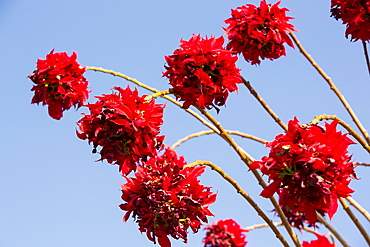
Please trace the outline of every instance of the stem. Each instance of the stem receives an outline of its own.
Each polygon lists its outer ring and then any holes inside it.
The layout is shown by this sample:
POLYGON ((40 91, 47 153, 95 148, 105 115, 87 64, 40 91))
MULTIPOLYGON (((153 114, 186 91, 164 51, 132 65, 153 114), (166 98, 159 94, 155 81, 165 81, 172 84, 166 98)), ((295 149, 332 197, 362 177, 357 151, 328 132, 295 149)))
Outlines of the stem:
POLYGON ((370 166, 370 164, 367 163, 357 162, 352 163, 357 166, 370 166))
MULTIPOLYGON (((146 89, 155 93, 159 93, 162 92, 158 90, 140 82, 137 80, 121 73, 113 71, 114 70, 108 70, 101 68, 89 66, 88 65, 85 69, 109 74, 120 77, 128 81, 132 82, 138 86, 146 89)), ((214 131, 214 132, 218 133, 219 131, 213 126, 203 118, 193 111, 189 109, 184 109, 182 104, 177 101, 174 99, 166 95, 160 95, 160 97, 164 98, 169 101, 173 103, 192 115, 193 116, 197 119, 203 124, 214 131)))
MULTIPOLYGON (((252 156, 250 156, 247 152, 237 145, 233 138, 227 133, 220 123, 215 120, 209 113, 202 109, 201 110, 198 106, 198 110, 219 130, 219 134, 224 140, 228 142, 230 146, 234 149, 244 163, 249 167, 254 160, 252 156)), ((294 243, 296 247, 301 247, 300 243, 297 236, 290 225, 278 203, 274 197, 269 198, 275 209, 282 221, 287 231, 294 243)), ((251 170, 253 174, 262 188, 264 188, 267 186, 266 184, 257 170, 251 170)))
POLYGON ((146 102, 147 101, 150 101, 151 99, 163 96, 172 93, 168 90, 164 90, 166 91, 162 91, 154 93, 145 97, 146 102))
POLYGON ((362 146, 366 151, 370 153, 370 146, 363 140, 361 136, 356 133, 351 127, 342 120, 340 119, 335 115, 329 115, 323 114, 315 117, 314 120, 311 121, 311 124, 316 124, 320 121, 325 120, 336 120, 340 121, 338 123, 347 130, 349 134, 353 136, 362 146))
POLYGON ((340 234, 325 220, 320 214, 316 212, 318 221, 319 221, 333 234, 344 247, 351 247, 348 244, 340 234))
MULTIPOLYGON (((213 130, 209 130, 207 131, 202 131, 195 133, 189 135, 179 140, 171 146, 171 149, 175 149, 177 147, 181 144, 190 139, 204 135, 207 135, 215 133, 213 130)), ((260 138, 256 137, 252 135, 246 134, 238 131, 226 130, 227 133, 240 136, 246 138, 254 140, 263 144, 267 143, 266 142, 266 141, 260 138)))
POLYGON ((262 106, 269 114, 275 121, 277 123, 286 131, 288 130, 287 127, 279 118, 274 112, 267 104, 264 100, 255 90, 251 85, 249 81, 246 81, 243 77, 241 78, 244 84, 249 90, 251 94, 255 97, 262 106))
POLYGON ((370 76, 370 62, 368 54, 366 42, 364 41, 362 42, 363 44, 364 53, 365 57, 367 66, 369 74, 370 76))
POLYGON ((370 246, 370 237, 357 218, 349 207, 349 206, 345 200, 344 198, 339 198, 340 201, 343 207, 343 208, 354 223, 362 235, 369 246, 370 246))
POLYGON ((220 175, 236 189, 237 193, 239 193, 243 198, 247 200, 249 204, 253 207, 257 213, 268 225, 275 234, 276 236, 281 242, 285 247, 289 247, 289 245, 285 239, 281 234, 272 220, 268 218, 266 214, 263 211, 246 192, 242 189, 238 183, 234 180, 219 167, 208 161, 196 161, 189 164, 184 167, 193 167, 203 165, 209 166, 211 169, 215 171, 220 175))
POLYGON ((325 80, 326 80, 330 87, 330 89, 332 89, 343 105, 348 112, 352 119, 355 123, 366 140, 367 143, 370 144, 370 139, 368 133, 359 120, 347 101, 336 86, 335 85, 331 79, 322 69, 315 61, 306 51, 300 43, 300 42, 297 38, 294 33, 290 32, 289 34, 301 52, 311 64, 325 80))
MULTIPOLYGON (((270 225, 264 224, 257 224, 255 225, 254 225, 244 228, 244 230, 252 230, 260 228, 268 227, 270 225)), ((313 230, 309 228, 303 227, 299 228, 302 229, 308 232, 315 234, 320 235, 318 232, 313 230)), ((281 222, 274 222, 273 224, 276 226, 281 226, 284 224, 281 222)))
POLYGON ((370 222, 370 215, 368 211, 367 211, 358 203, 351 197, 348 197, 346 198, 349 203, 356 208, 359 212, 363 214, 366 219, 370 222))

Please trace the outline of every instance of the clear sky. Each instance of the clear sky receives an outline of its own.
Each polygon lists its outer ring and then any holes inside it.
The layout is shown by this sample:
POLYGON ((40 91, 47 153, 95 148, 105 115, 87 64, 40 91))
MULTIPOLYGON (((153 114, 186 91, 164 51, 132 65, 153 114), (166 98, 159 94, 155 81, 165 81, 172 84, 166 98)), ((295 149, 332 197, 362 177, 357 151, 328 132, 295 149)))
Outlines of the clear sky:
MULTIPOLYGON (((167 81, 162 76, 165 55, 170 55, 178 47, 180 39, 188 39, 194 34, 222 36, 223 21, 229 17, 231 9, 247 3, 260 4, 257 0, 246 2, 238 0, 228 1, 193 0, 183 1, 67 0, 61 1, 39 0, 0 0, 0 99, 1 103, 0 140, 1 163, 0 172, 0 247, 53 247, 152 246, 144 234, 140 234, 135 223, 131 220, 126 223, 121 222, 124 212, 117 207, 121 203, 119 182, 124 182, 116 167, 103 162, 94 162, 100 157, 91 153, 92 147, 75 136, 76 124, 83 110, 65 112, 64 116, 59 122, 50 118, 45 107, 30 104, 32 83, 27 77, 36 67, 37 58, 43 58, 52 50, 78 53, 78 60, 82 66, 97 66, 119 71, 161 90, 168 89, 167 81)), ((280 5, 291 9, 288 15, 297 18, 291 21, 299 31, 297 36, 308 51, 338 86, 352 106, 365 127, 370 129, 369 104, 370 81, 365 64, 361 43, 352 43, 344 37, 344 26, 330 17, 329 7, 330 1, 315 0, 307 1, 286 0, 280 5)), ((352 126, 352 122, 344 108, 326 83, 297 50, 287 47, 287 56, 274 61, 262 61, 261 66, 251 66, 241 59, 237 63, 243 74, 285 123, 295 116, 303 123, 310 122, 314 116, 324 113, 337 115, 352 126)), ((206 136, 186 142, 177 149, 178 153, 185 156, 189 163, 195 160, 208 160, 223 168, 262 206, 275 221, 269 201, 258 196, 261 191, 254 178, 228 145, 216 136, 206 136)), ((268 140, 283 132, 244 87, 240 86, 238 93, 231 94, 226 105, 216 117, 216 111, 210 111, 227 129, 238 130, 268 140)), ((218 191, 218 201, 209 207, 216 216, 208 220, 233 218, 244 227, 263 222, 247 202, 241 199, 230 186, 208 168, 201 180, 203 184, 214 187, 214 191, 218 191)), ((165 122, 161 131, 166 137, 166 143, 170 145, 187 135, 207 128, 169 102, 165 110, 165 122)), ((94 102, 94 96, 110 92, 110 88, 117 86, 126 87, 129 82, 107 75, 89 71, 85 75, 89 81, 92 92, 89 102, 94 102)), ((352 246, 365 246, 365 242, 340 208, 332 223, 352 246)), ((360 180, 352 182, 350 187, 356 190, 353 197, 366 208, 370 209, 368 194, 370 167, 357 167, 357 173, 360 180)), ((281 246, 270 229, 259 229, 247 234, 248 246, 281 246)), ((268 154, 268 150, 262 145, 252 141, 236 138, 237 142, 256 159, 268 154)), ((370 163, 368 154, 356 144, 350 148, 354 161, 370 163)), ((205 233, 201 230, 198 234, 189 233, 189 246, 200 246, 205 233)), ((312 234, 298 234, 302 240, 312 239, 312 234)), ((173 246, 187 246, 181 241, 172 240, 173 246)), ((359 216, 365 227, 370 230, 369 223, 359 216)), ((328 233, 324 227, 319 228, 320 233, 328 233)), ((140 89, 141 94, 148 94, 146 90, 140 89)))

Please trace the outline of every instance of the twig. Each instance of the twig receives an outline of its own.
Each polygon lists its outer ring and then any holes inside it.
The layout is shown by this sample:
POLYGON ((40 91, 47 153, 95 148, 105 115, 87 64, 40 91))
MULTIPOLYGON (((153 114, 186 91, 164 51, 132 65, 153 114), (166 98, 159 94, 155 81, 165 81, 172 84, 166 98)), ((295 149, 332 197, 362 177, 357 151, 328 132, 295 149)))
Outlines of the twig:
POLYGON ((370 76, 370 62, 368 54, 366 42, 365 41, 361 42, 363 43, 363 48, 365 57, 368 70, 370 76))
POLYGON ((272 220, 268 218, 266 214, 263 211, 246 192, 242 189, 238 183, 234 180, 219 167, 208 161, 195 161, 185 166, 188 167, 193 167, 203 165, 209 166, 211 169, 215 171, 220 175, 236 189, 237 193, 239 193, 243 198, 247 200, 250 205, 254 208, 257 213, 268 225, 275 234, 276 236, 285 247, 289 247, 289 245, 285 239, 281 234, 272 220))
POLYGON ((349 134, 355 138, 362 146, 366 151, 370 153, 370 146, 363 140, 361 136, 356 133, 349 125, 335 115, 329 115, 323 114, 315 117, 314 120, 311 121, 311 124, 316 124, 320 121, 325 120, 336 120, 340 121, 338 123, 347 130, 349 134))
POLYGON ((300 51, 307 59, 311 64, 319 73, 326 81, 339 99, 343 105, 350 115, 352 119, 355 123, 366 140, 367 143, 370 144, 370 139, 367 131, 359 120, 347 101, 336 86, 335 85, 331 79, 322 69, 315 61, 306 51, 303 47, 300 42, 297 38, 294 33, 290 32, 289 34, 299 49, 300 51))
POLYGON ((149 101, 154 98, 160 97, 165 95, 170 94, 170 90, 164 90, 166 91, 162 91, 154 93, 145 97, 145 100, 148 101, 149 101))
MULTIPOLYGON (((140 82, 137 80, 121 73, 113 71, 114 70, 108 70, 101 68, 89 66, 88 65, 85 69, 109 74, 120 77, 137 85, 140 87, 144 88, 155 93, 159 93, 162 92, 145 84, 140 82)), ((196 118, 203 124, 214 131, 214 132, 218 133, 219 131, 213 126, 203 118, 193 111, 189 109, 185 109, 181 107, 184 106, 179 102, 178 102, 174 99, 166 95, 161 95, 159 96, 173 103, 192 115, 196 118)))
POLYGON ((362 225, 352 211, 347 203, 344 198, 339 198, 340 201, 343 207, 343 208, 346 212, 350 218, 354 223, 362 235, 369 246, 370 246, 370 237, 362 225))
POLYGON ((367 163, 357 162, 352 163, 356 166, 370 166, 370 164, 367 163))
MULTIPOLYGON (((268 225, 266 223, 264 224, 258 224, 254 225, 244 228, 244 230, 252 230, 265 227, 266 227, 270 226, 268 225)), ((301 229, 314 234, 321 235, 318 232, 313 230, 309 228, 304 227, 300 227, 300 229, 301 229)), ((284 224, 281 222, 274 222, 273 224, 276 226, 281 226, 284 224)))
POLYGON ((251 94, 255 97, 262 106, 269 114, 275 121, 277 123, 286 131, 287 131, 287 127, 274 112, 267 104, 264 100, 255 90, 251 85, 249 81, 246 81, 242 76, 242 80, 244 84, 249 90, 251 94))
POLYGON ((358 203, 351 197, 348 197, 346 198, 349 203, 356 208, 359 212, 363 214, 366 219, 370 222, 370 215, 368 211, 367 211, 358 203))
MULTIPOLYGON (((202 131, 195 133, 189 135, 179 140, 171 146, 171 149, 175 149, 177 147, 181 144, 190 139, 204 135, 207 135, 215 133, 213 130, 208 130, 206 131, 202 131)), ((226 132, 233 135, 237 135, 242 137, 254 140, 263 144, 267 143, 266 142, 266 141, 260 138, 256 137, 252 135, 246 134, 238 131, 226 130, 226 132)))
POLYGON ((344 247, 349 247, 349 245, 339 233, 324 219, 320 214, 316 212, 318 221, 322 223, 338 240, 344 247))

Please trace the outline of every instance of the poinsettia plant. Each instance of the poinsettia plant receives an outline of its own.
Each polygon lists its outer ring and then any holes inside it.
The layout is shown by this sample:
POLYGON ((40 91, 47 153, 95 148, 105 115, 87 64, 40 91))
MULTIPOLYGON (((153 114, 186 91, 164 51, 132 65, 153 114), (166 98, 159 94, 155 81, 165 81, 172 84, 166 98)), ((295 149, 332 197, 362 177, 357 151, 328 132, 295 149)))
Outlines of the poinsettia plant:
MULTIPOLYGON (((37 69, 28 76, 35 85, 31 89, 35 94, 31 103, 48 105, 49 116, 57 120, 63 118, 63 112, 73 107, 81 107, 87 110, 77 122, 76 136, 92 145, 92 152, 100 155, 99 161, 104 161, 117 166, 123 178, 121 185, 122 202, 119 206, 123 213, 123 222, 128 221, 132 217, 138 225, 138 230, 146 235, 149 240, 163 247, 170 247, 173 240, 181 240, 187 244, 189 232, 197 233, 202 228, 206 233, 201 245, 208 247, 241 247, 247 245, 247 235, 252 234, 255 229, 269 227, 282 246, 350 246, 329 222, 342 207, 362 235, 365 242, 370 246, 370 237, 360 220, 356 218, 352 210, 357 210, 370 222, 369 213, 351 197, 356 193, 351 187, 352 180, 357 180, 356 167, 363 164, 354 160, 348 149, 350 145, 357 144, 370 154, 370 140, 367 131, 333 81, 307 52, 293 32, 299 31, 290 22, 289 9, 281 6, 281 2, 272 3, 262 0, 259 5, 246 4, 231 10, 231 16, 225 20, 224 37, 193 35, 188 39, 180 40, 179 47, 172 54, 163 56, 165 61, 163 76, 168 79, 168 90, 161 91, 118 72, 97 67, 82 67, 77 61, 77 54, 51 51, 45 58, 37 60, 37 69), (287 46, 298 49, 334 92, 353 120, 353 124, 345 122, 335 115, 312 116, 312 122, 302 123, 295 117, 284 123, 256 91, 235 63, 240 59, 249 64, 263 66, 263 59, 275 60, 286 55, 287 46), (214 132, 230 146, 261 187, 260 197, 269 199, 275 215, 273 219, 248 193, 248 188, 243 188, 214 161, 198 160, 188 161, 174 150, 186 140, 214 132), (229 109, 224 108, 230 93, 237 92, 242 85, 248 89, 282 130, 269 142, 238 131, 227 131, 213 115, 229 109), (207 167, 211 168, 206 172, 215 172, 231 185, 242 198, 248 202, 260 217, 261 222, 251 222, 250 226, 242 226, 233 219, 221 219, 211 222, 212 217, 216 216, 210 208, 217 200, 217 184, 203 185, 200 180, 207 167), (161 130, 166 105, 155 103, 159 97, 173 103, 210 129, 187 136, 170 147, 161 130), (95 71, 120 77, 134 84, 126 87, 113 87, 111 93, 95 96, 95 103, 86 103, 90 93, 85 75, 86 71, 95 71), (237 135, 263 143, 269 151, 265 156, 256 159, 250 154, 253 150, 244 150, 230 135, 237 135), (310 241, 300 239, 305 234, 313 234, 318 239, 310 241), (145 95, 141 95, 135 87, 142 87, 150 92, 145 95)), ((370 38, 370 0, 332 0, 330 13, 337 20, 341 20, 346 26, 345 36, 355 42, 362 41, 369 71, 370 69, 366 46, 370 38)))

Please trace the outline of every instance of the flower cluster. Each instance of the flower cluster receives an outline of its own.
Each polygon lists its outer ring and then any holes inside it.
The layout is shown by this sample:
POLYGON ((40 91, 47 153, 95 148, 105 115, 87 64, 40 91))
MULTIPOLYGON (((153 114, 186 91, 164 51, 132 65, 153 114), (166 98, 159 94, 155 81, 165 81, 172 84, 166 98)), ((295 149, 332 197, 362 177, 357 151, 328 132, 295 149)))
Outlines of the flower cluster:
POLYGON ((349 161, 351 158, 348 154, 348 146, 353 143, 346 135, 336 130, 338 121, 334 121, 330 124, 326 123, 324 127, 316 125, 300 125, 296 118, 288 123, 288 131, 284 134, 277 135, 275 140, 266 144, 270 149, 270 153, 268 157, 263 157, 261 161, 256 161, 251 164, 251 169, 260 169, 262 173, 268 175, 273 182, 262 191, 261 196, 269 198, 276 192, 280 195, 280 202, 281 206, 289 211, 303 213, 310 224, 314 225, 317 219, 316 212, 327 213, 331 219, 337 209, 338 204, 337 199, 340 197, 347 197, 354 191, 348 187, 351 178, 356 178, 353 163, 349 161))
POLYGON ((205 244, 204 247, 242 247, 246 246, 247 242, 245 240, 246 236, 242 233, 248 232, 248 230, 243 230, 235 221, 231 219, 225 220, 219 220, 206 227, 205 230, 207 230, 206 236, 203 242, 205 244))
POLYGON ((165 66, 166 70, 162 75, 168 78, 172 87, 171 89, 179 100, 184 102, 183 108, 187 108, 192 105, 205 109, 209 109, 213 107, 224 105, 229 94, 229 92, 233 92, 237 90, 237 84, 242 82, 240 74, 235 64, 237 60, 236 55, 232 52, 223 48, 224 37, 217 38, 213 37, 203 39, 198 35, 193 35, 189 41, 181 40, 180 48, 174 51, 174 55, 164 56, 168 65, 165 66))
POLYGON ((345 33, 347 39, 350 34, 351 36, 351 41, 361 40, 365 42, 370 40, 370 0, 331 0, 331 15, 337 20, 341 19, 342 23, 346 25, 346 31, 345 33))
POLYGON ((193 232, 197 232, 202 225, 201 221, 207 222, 207 216, 213 216, 206 205, 212 204, 216 199, 216 195, 210 191, 210 187, 206 187, 200 184, 198 178, 204 171, 205 167, 184 167, 186 163, 183 157, 179 157, 176 152, 170 149, 166 149, 163 155, 154 158, 150 158, 143 166, 139 166, 134 178, 126 177, 127 183, 121 185, 122 191, 122 198, 125 203, 120 205, 121 210, 127 211, 123 218, 126 223, 132 213, 138 223, 140 232, 146 232, 149 239, 154 242, 157 240, 162 247, 167 247, 171 246, 168 236, 169 235, 176 239, 180 238, 187 242, 187 231, 190 226, 193 232))
POLYGON ((85 69, 80 67, 80 65, 76 60, 77 56, 75 52, 70 56, 65 52, 59 52, 55 54, 53 49, 46 57, 46 60, 38 59, 37 64, 37 69, 28 76, 35 84, 30 91, 35 91, 35 95, 32 99, 31 103, 41 103, 44 105, 48 105, 48 111, 50 116, 58 121, 63 115, 63 111, 71 108, 71 106, 80 107, 88 99, 88 83, 85 77, 83 76, 85 69))
POLYGON ((335 247, 336 245, 328 240, 326 236, 317 234, 316 235, 318 239, 316 240, 311 241, 310 243, 306 241, 303 241, 302 243, 302 247, 335 247))
POLYGON ((84 117, 77 122, 81 133, 77 132, 79 139, 88 139, 89 143, 93 143, 93 153, 97 152, 96 148, 101 145, 100 155, 102 160, 106 159, 110 163, 119 165, 119 168, 122 174, 127 174, 136 169, 136 163, 140 161, 146 161, 147 157, 152 157, 157 155, 157 151, 162 147, 164 136, 158 136, 160 128, 163 122, 163 105, 157 104, 153 101, 146 101, 144 96, 139 97, 137 89, 133 91, 128 87, 124 89, 115 86, 116 93, 95 97, 99 99, 96 103, 85 105, 90 109, 90 114, 84 114, 84 117))
POLYGON ((273 5, 267 4, 265 0, 262 0, 259 7, 249 4, 239 7, 231 12, 232 17, 224 21, 230 26, 224 28, 228 37, 229 41, 227 48, 243 54, 246 61, 252 64, 260 64, 260 59, 276 59, 286 54, 284 44, 285 43, 294 48, 292 41, 287 34, 292 31, 297 31, 292 24, 289 24, 288 21, 294 18, 287 17, 285 12, 290 10, 286 8, 279 8, 280 1, 273 5))

